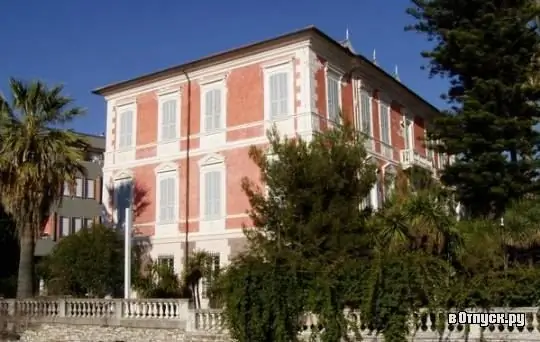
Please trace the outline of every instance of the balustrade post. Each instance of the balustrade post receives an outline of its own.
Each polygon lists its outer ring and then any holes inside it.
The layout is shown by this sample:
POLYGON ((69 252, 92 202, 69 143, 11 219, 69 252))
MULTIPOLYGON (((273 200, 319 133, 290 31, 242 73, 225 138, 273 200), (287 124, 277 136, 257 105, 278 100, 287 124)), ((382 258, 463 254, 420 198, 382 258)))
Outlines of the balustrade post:
POLYGON ((183 319, 187 321, 189 320, 189 300, 183 299, 179 299, 177 304, 178 310, 177 315, 178 319, 182 320, 183 319))
POLYGON ((192 332, 196 330, 196 321, 197 311, 195 310, 189 310, 187 311, 186 328, 186 332, 192 332))
POLYGON ((61 317, 66 317, 67 311, 67 305, 65 298, 59 298, 57 302, 58 306, 58 316, 61 317))
POLYGON ((123 318, 124 308, 124 301, 121 299, 114 299, 113 302, 114 311, 114 315, 115 319, 120 320, 123 318))
POLYGON ((8 299, 4 301, 6 301, 8 305, 8 316, 15 316, 16 312, 16 300, 14 299, 8 299))

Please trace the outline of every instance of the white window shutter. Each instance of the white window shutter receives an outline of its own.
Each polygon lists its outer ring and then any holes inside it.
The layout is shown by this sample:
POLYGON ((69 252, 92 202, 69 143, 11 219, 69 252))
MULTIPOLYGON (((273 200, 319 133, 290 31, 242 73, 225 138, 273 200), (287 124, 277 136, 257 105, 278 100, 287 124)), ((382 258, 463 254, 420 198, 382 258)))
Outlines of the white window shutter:
POLYGON ((165 221, 167 220, 167 208, 166 210, 168 196, 167 179, 161 179, 160 182, 160 186, 159 211, 159 215, 160 221, 164 222, 165 221))
POLYGON ((132 140, 133 120, 133 112, 131 111, 128 111, 124 112, 124 121, 125 119, 124 128, 124 147, 128 147, 132 146, 132 140))
POLYGON ((371 113, 370 98, 369 94, 365 91, 361 91, 361 119, 362 117, 361 127, 362 131, 370 136, 371 136, 371 113))
POLYGON ((205 94, 205 131, 209 131, 213 129, 213 111, 214 101, 213 97, 214 95, 212 91, 207 91, 205 94))
POLYGON ((204 200, 205 200, 204 206, 205 210, 205 216, 206 218, 210 218, 212 214, 212 180, 211 173, 209 173, 211 172, 205 173, 205 196, 204 200))
POLYGON ((176 122, 177 102, 174 98, 166 101, 162 103, 162 139, 167 140, 176 139, 176 122))
POLYGON ((213 181, 213 202, 214 206, 213 211, 214 216, 219 217, 221 213, 221 184, 220 180, 221 176, 220 172, 214 172, 213 175, 214 180, 213 181))
POLYGON ((281 94, 280 101, 280 110, 279 115, 284 115, 289 114, 288 111, 288 86, 287 82, 288 80, 287 78, 288 74, 286 73, 280 73, 279 75, 280 83, 279 81, 279 86, 281 94))
POLYGON ((278 73, 271 74, 268 80, 269 84, 269 104, 270 118, 274 118, 283 115, 287 115, 289 111, 289 95, 288 72, 280 72, 278 73))
POLYGON ((214 129, 220 129, 221 127, 221 112, 222 108, 221 103, 221 98, 222 98, 220 89, 215 89, 213 90, 214 94, 214 100, 213 98, 214 104, 214 129))
POLYGON ((172 221, 174 220, 175 198, 175 183, 174 178, 170 177, 172 178, 168 178, 167 183, 168 190, 167 195, 167 217, 168 221, 172 221))
POLYGON ((390 135, 389 110, 389 106, 385 103, 381 103, 381 112, 380 116, 381 122, 381 140, 385 143, 389 144, 390 142, 390 135))

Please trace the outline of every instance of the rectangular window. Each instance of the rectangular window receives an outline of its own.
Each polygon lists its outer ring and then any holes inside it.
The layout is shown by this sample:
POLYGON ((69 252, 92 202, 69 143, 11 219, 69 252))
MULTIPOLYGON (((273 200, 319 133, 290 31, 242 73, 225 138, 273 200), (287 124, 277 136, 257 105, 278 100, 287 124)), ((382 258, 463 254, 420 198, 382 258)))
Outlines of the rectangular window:
POLYGON ((159 223, 173 223, 175 220, 176 192, 175 183, 175 175, 160 175, 159 184, 159 223))
POLYGON ((340 92, 339 90, 340 86, 338 78, 329 75, 327 78, 327 87, 328 85, 327 93, 328 99, 327 103, 328 107, 328 119, 335 123, 339 122, 340 114, 340 92))
POLYGON ((206 91, 204 97, 204 106, 205 110, 204 115, 204 128, 206 132, 221 129, 222 113, 222 90, 218 88, 214 88, 206 91))
POLYGON ((92 219, 86 218, 88 219, 85 219, 84 227, 88 229, 92 228, 93 224, 94 224, 94 220, 92 219))
POLYGON ((158 256, 158 265, 167 267, 168 269, 173 270, 174 270, 174 260, 173 256, 158 256))
POLYGON ((208 220, 217 219, 222 216, 221 209, 221 171, 211 171, 204 174, 205 189, 204 200, 204 218, 208 220))
POLYGON ((80 218, 73 218, 73 230, 75 233, 81 230, 82 226, 82 219, 80 218))
POLYGON ((119 135, 118 140, 119 138, 118 148, 127 148, 132 147, 133 143, 133 139, 134 117, 133 119, 134 113, 132 110, 127 110, 120 113, 119 124, 119 135))
POLYGON ((71 196, 71 192, 70 191, 68 182, 65 182, 63 188, 63 195, 66 196, 71 196))
POLYGON ((387 103, 380 101, 380 110, 379 114, 380 118, 381 142, 382 142, 381 147, 381 151, 384 156, 389 159, 393 159, 393 150, 391 144, 391 138, 390 109, 387 103))
POLYGON ((70 221, 71 221, 69 217, 60 217, 60 232, 62 237, 68 236, 70 233, 70 221))
POLYGON ((202 291, 201 298, 208 298, 208 290, 212 285, 215 280, 219 274, 220 268, 220 253, 211 253, 208 261, 209 263, 208 267, 209 273, 207 278, 202 279, 202 291))
POLYGON ((403 128, 405 147, 405 149, 412 149, 414 148, 413 129, 413 121, 406 115, 403 120, 404 123, 403 128))
POLYGON ((161 103, 161 141, 173 140, 177 138, 177 99, 169 99, 161 103))
POLYGON ((76 181, 76 191, 75 196, 78 197, 83 197, 83 179, 81 178, 77 178, 76 181))
POLYGON ((371 119, 372 115, 371 110, 371 98, 368 92, 362 89, 360 98, 361 106, 361 118, 360 127, 362 132, 369 136, 372 136, 371 127, 371 119))
POLYGON ((95 197, 95 180, 89 179, 87 179, 86 182, 86 188, 85 193, 86 191, 86 197, 90 199, 94 199, 95 197))
POLYGON ((289 98, 289 73, 284 71, 272 73, 269 77, 268 85, 269 87, 269 105, 270 119, 272 119, 290 114, 289 111, 289 101, 292 101, 289 98))

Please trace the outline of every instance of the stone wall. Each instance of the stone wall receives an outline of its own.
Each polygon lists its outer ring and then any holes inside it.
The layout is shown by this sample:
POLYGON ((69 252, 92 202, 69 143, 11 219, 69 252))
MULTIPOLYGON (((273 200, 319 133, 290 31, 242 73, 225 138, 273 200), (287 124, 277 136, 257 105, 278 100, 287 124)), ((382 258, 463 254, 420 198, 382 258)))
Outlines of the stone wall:
POLYGON ((89 325, 44 324, 41 324, 33 328, 28 329, 21 334, 20 341, 27 342, 112 342, 120 341, 131 342, 231 342, 229 338, 224 334, 198 333, 190 332, 186 333, 184 329, 168 329, 121 327, 112 327, 89 325))

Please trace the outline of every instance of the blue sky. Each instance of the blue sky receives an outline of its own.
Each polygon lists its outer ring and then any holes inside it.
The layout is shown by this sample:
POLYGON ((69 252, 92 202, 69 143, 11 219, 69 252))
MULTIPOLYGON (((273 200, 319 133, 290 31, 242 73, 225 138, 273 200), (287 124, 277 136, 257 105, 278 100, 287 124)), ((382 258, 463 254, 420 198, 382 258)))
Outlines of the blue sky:
POLYGON ((404 0, 336 0, 332 1, 278 0, 256 2, 244 0, 217 1, 141 0, 47 0, 29 0, 25 1, 3 1, 0 5, 0 89, 5 95, 10 75, 27 80, 40 79, 50 84, 61 83, 65 85, 67 94, 73 97, 78 105, 87 109, 87 115, 68 126, 84 133, 98 134, 105 130, 105 104, 102 98, 91 94, 91 90, 100 86, 134 77, 252 42, 269 38, 313 24, 337 40, 343 39, 348 26, 352 43, 358 52, 370 57, 376 48, 378 64, 391 72, 397 63, 402 81, 429 101, 440 107, 445 105, 438 96, 445 90, 446 82, 439 79, 429 79, 427 72, 419 68, 427 62, 421 58, 420 51, 429 46, 424 37, 412 32, 404 32, 404 26, 413 20, 404 12, 410 1, 404 0))

